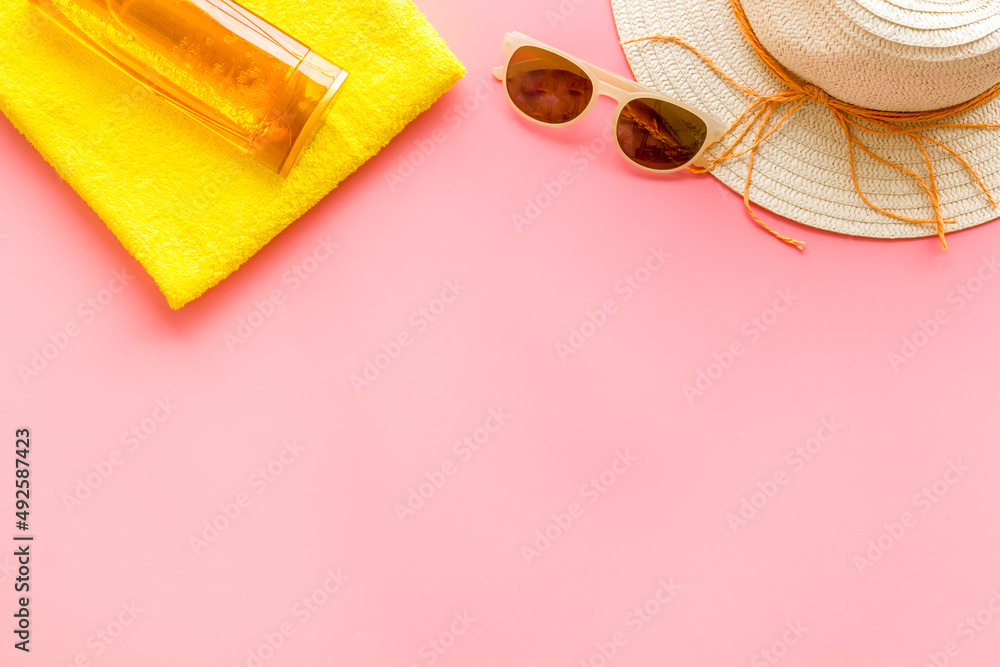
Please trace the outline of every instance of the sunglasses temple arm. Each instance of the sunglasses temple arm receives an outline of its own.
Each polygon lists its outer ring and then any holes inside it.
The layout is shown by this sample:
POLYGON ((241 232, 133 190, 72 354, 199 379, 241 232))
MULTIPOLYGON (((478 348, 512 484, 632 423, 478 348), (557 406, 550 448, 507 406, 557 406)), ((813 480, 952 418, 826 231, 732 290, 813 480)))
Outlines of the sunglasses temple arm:
POLYGON ((691 163, 692 166, 704 169, 710 167, 710 162, 708 157, 703 153, 691 163))

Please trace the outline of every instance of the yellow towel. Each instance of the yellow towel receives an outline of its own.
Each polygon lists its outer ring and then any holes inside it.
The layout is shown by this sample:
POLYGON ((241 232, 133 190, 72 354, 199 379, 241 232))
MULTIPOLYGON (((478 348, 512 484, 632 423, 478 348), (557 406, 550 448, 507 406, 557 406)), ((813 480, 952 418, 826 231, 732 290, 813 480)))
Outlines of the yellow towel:
POLYGON ((246 0, 241 3, 351 73, 343 90, 287 180, 257 164, 66 35, 25 0, 1 0, 0 5, 0 109, 108 225, 131 254, 148 270, 173 308, 178 309, 221 281, 379 150, 463 76, 465 70, 413 4, 406 0, 246 0))

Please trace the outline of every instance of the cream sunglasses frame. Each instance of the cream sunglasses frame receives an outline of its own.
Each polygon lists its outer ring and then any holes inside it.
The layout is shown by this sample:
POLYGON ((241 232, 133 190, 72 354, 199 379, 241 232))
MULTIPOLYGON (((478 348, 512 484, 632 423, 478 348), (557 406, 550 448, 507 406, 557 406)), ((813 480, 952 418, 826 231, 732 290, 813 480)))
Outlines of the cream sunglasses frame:
POLYGON ((622 111, 627 104, 636 99, 649 98, 661 100, 692 113, 705 123, 707 130, 705 142, 694 157, 686 163, 673 169, 653 169, 637 163, 626 155, 619 142, 616 131, 614 142, 620 153, 629 163, 641 169, 658 174, 673 173, 693 165, 703 167, 708 166, 704 156, 706 149, 721 138, 725 129, 719 120, 703 111, 683 103, 636 82, 590 64, 518 32, 507 32, 501 45, 507 57, 504 66, 493 68, 493 76, 503 84, 505 95, 519 115, 536 124, 548 127, 564 127, 574 124, 589 113, 602 95, 613 98, 618 104, 613 116, 614 122, 613 128, 617 128, 622 111), (594 93, 587 107, 573 120, 557 124, 545 123, 532 118, 517 108, 510 96, 506 83, 508 69, 512 55, 522 46, 532 46, 547 50, 572 62, 586 73, 594 84, 594 93))

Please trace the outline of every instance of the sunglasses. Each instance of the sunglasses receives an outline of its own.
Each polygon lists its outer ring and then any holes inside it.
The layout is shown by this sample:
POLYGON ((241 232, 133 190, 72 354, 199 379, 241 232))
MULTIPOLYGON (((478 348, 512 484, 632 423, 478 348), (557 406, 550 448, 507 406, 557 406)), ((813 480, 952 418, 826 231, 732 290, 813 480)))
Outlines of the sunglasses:
POLYGON ((502 47, 507 57, 506 65, 493 69, 494 76, 505 84, 506 95, 514 108, 533 122, 550 126, 568 126, 588 114, 601 94, 612 98, 619 104, 614 114, 615 144, 625 157, 643 169, 660 173, 674 172, 692 165, 705 166, 701 159, 706 148, 721 138, 724 129, 720 121, 706 113, 663 95, 656 91, 563 53, 517 32, 505 34, 502 47))

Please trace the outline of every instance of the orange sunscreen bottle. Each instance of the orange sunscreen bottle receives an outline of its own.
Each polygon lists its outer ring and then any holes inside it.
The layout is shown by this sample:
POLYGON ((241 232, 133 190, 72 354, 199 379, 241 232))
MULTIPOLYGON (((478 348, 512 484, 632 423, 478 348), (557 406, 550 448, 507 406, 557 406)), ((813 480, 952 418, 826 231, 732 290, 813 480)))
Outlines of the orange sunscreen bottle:
POLYGON ((114 65, 285 178, 346 79, 347 72, 231 0, 29 0, 66 31, 114 65))

